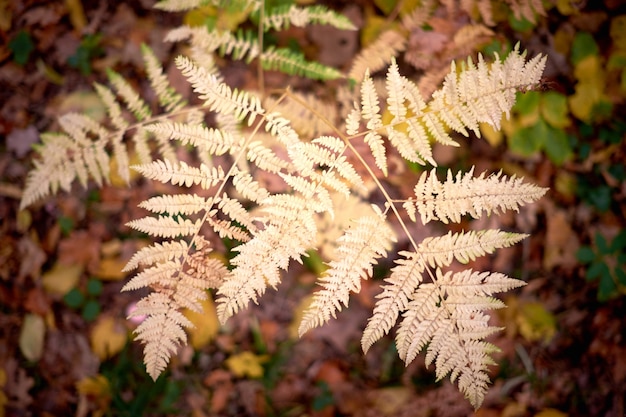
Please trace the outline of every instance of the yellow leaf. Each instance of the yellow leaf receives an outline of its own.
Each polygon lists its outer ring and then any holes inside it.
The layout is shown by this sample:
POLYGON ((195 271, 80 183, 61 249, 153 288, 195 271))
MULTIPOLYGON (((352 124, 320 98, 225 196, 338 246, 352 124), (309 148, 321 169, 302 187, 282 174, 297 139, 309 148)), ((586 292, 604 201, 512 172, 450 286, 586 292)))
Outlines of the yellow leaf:
POLYGON ((13 7, 10 7, 10 0, 0 0, 0 30, 5 31, 3 32, 8 32, 11 27, 12 17, 12 13, 13 7))
POLYGON ((268 360, 267 355, 256 355, 250 351, 246 351, 241 353, 230 356, 226 361, 226 364, 230 371, 238 377, 242 377, 246 376, 252 378, 258 378, 262 377, 264 372, 262 364, 268 360))
POLYGON ((44 288, 49 294, 63 296, 73 288, 77 286, 79 280, 83 272, 83 265, 67 265, 57 262, 50 271, 46 272, 42 277, 42 283, 44 288))
POLYGON ((79 32, 85 27, 87 22, 82 4, 80 0, 66 0, 65 3, 69 13, 70 20, 74 28, 79 32))
POLYGON ((599 56, 594 55, 590 55, 579 62, 576 66, 574 74, 578 82, 575 87, 575 93, 567 98, 572 112, 579 119, 585 121, 589 121, 593 107, 602 100, 604 99, 605 76, 599 56))
POLYGON ((301 322, 304 317, 305 312, 311 304, 313 300, 313 294, 310 294, 302 299, 296 307, 294 312, 292 321, 290 324, 288 329, 289 333, 289 337, 292 339, 299 339, 299 327, 301 322))
POLYGON ((109 408, 109 406, 112 396, 109 380, 103 374, 98 374, 93 376, 84 378, 76 382, 76 388, 79 394, 84 397, 88 397, 90 403, 94 404, 98 407, 91 415, 95 417, 104 416, 109 408))
POLYGON ((541 303, 535 302, 529 302, 521 305, 518 310, 516 320, 521 335, 528 341, 537 341, 542 340, 545 342, 549 342, 556 332, 556 319, 554 315, 546 309, 541 303))
POLYGON ((125 266, 127 262, 119 257, 110 257, 101 259, 98 269, 94 275, 98 277, 100 280, 113 281, 117 281, 125 278, 126 273, 122 271, 125 266))
POLYGON ((115 355, 121 351, 126 343, 127 339, 127 332, 123 324, 110 317, 104 317, 99 319, 92 330, 90 339, 92 351, 102 360, 115 355))
POLYGON ((188 331, 190 338, 190 344, 194 349, 198 349, 204 346, 212 340, 217 334, 220 326, 215 307, 212 299, 208 298, 205 300, 201 300, 202 310, 201 314, 191 310, 185 310, 184 313, 185 317, 193 323, 194 327, 189 329, 188 331))
POLYGON ((480 130, 481 134, 485 139, 491 146, 496 147, 502 142, 503 136, 502 131, 494 129, 490 124, 486 123, 480 123, 480 130))
POLYGON ((373 405, 377 412, 381 413, 383 415, 396 415, 404 404, 405 405, 411 397, 412 393, 410 389, 406 387, 390 387, 386 388, 378 389, 372 392, 374 397, 373 401, 373 405))
POLYGON ((22 353, 26 359, 33 362, 37 361, 41 358, 43 351, 45 335, 45 326, 43 318, 41 316, 34 314, 27 314, 24 319, 19 338, 19 346, 22 353))
POLYGON ((534 417, 568 417, 568 414, 562 412, 558 410, 550 408, 547 408, 534 415, 534 417))
POLYGON ((81 394, 99 397, 106 396, 110 396, 111 393, 109 381, 103 374, 98 374, 93 376, 84 378, 76 382, 76 387, 77 391, 81 394))

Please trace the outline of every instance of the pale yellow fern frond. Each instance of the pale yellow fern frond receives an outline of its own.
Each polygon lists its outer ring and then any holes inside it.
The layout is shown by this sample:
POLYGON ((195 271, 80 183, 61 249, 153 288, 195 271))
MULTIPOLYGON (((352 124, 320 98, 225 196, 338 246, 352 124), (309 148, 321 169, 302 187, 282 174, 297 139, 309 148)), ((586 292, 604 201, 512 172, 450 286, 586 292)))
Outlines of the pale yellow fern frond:
POLYGON ((192 221, 189 219, 176 219, 166 216, 162 216, 158 217, 146 217, 128 222, 127 226, 139 231, 156 237, 173 238, 180 236, 189 236, 195 234, 201 224, 201 220, 192 221))
POLYGON ((198 149, 199 153, 207 153, 211 155, 220 155, 229 151, 233 146, 235 141, 233 137, 228 133, 218 129, 208 128, 199 124, 164 122, 147 125, 146 129, 152 133, 162 135, 169 140, 177 140, 185 145, 189 144, 198 149))
POLYGON ((234 248, 237 254, 230 262, 235 267, 226 278, 223 285, 218 289, 217 310, 219 319, 223 323, 231 316, 241 309, 246 307, 250 301, 257 302, 259 296, 263 294, 268 286, 276 288, 281 279, 279 270, 288 268, 289 260, 299 260, 313 244, 315 240, 316 229, 312 211, 307 200, 293 196, 272 196, 265 203, 263 207, 270 211, 265 219, 267 223, 251 240, 234 248))
POLYGON ((234 114, 239 120, 247 119, 250 126, 253 123, 256 117, 264 113, 260 100, 248 92, 232 89, 222 82, 213 74, 209 73, 206 69, 199 67, 187 57, 180 56, 176 58, 176 65, 187 78, 193 87, 195 92, 199 94, 200 99, 205 100, 204 106, 208 107, 211 111, 234 114))
POLYGON ((426 347, 426 365, 435 362, 436 375, 438 380, 450 375, 451 382, 458 380, 459 388, 475 407, 479 407, 483 400, 489 380, 487 369, 495 363, 489 355, 498 349, 482 339, 502 329, 488 325, 489 317, 482 312, 486 310, 504 308, 504 303, 490 295, 526 285, 524 282, 507 277, 502 274, 482 273, 469 270, 456 273, 449 272, 444 274, 437 267, 434 282, 420 285, 411 297, 397 336, 397 344, 400 357, 408 364, 426 347))
POLYGON ((168 160, 156 160, 149 164, 135 165, 131 167, 147 178, 165 183, 170 183, 174 185, 183 185, 188 187, 199 184, 204 189, 208 189, 225 179, 225 173, 221 167, 217 167, 210 168, 202 163, 199 168, 193 167, 182 161, 178 163, 172 163, 168 160))
POLYGON ((322 288, 314 294, 312 303, 305 313, 299 328, 300 336, 312 328, 325 324, 331 317, 336 318, 336 312, 342 310, 342 305, 348 306, 350 292, 360 293, 361 285, 360 280, 370 277, 377 259, 385 256, 395 240, 394 233, 387 223, 382 213, 375 207, 375 215, 360 218, 356 220, 354 226, 346 230, 345 234, 338 239, 337 258, 329 263, 329 268, 318 281, 322 288))
POLYGON ((461 221, 461 216, 468 214, 474 218, 479 218, 484 211, 489 216, 493 211, 497 214, 509 210, 518 211, 520 206, 537 200, 543 196, 547 190, 529 183, 524 183, 522 178, 502 176, 502 172, 486 176, 484 172, 478 177, 473 176, 474 167, 465 173, 458 172, 455 177, 448 169, 446 182, 438 181, 434 168, 430 173, 424 171, 414 188, 415 197, 406 201, 403 206, 413 221, 416 221, 416 210, 419 214, 423 224, 436 219, 444 223, 461 221))
POLYGON ((405 36, 396 30, 387 30, 380 35, 374 42, 361 50, 354 60, 351 68, 348 74, 349 78, 357 82, 361 82, 364 78, 364 74, 368 71, 372 73, 382 69, 391 62, 392 57, 396 57, 400 53, 405 50, 407 41, 405 36))
POLYGON ((400 314, 405 311, 410 299, 411 295, 422 281, 426 266, 420 254, 417 252, 402 251, 398 254, 404 257, 395 261, 397 265, 393 268, 390 276, 385 279, 386 284, 382 286, 383 292, 377 295, 378 300, 374 308, 372 316, 369 320, 362 336, 361 343, 363 351, 367 352, 374 343, 386 334, 395 324, 400 314))

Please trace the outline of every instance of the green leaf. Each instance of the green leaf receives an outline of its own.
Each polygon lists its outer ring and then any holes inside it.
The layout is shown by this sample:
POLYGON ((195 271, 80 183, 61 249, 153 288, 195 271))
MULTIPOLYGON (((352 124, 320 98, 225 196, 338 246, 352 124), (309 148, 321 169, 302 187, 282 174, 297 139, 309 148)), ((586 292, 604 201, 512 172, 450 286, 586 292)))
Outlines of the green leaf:
POLYGON ((13 53, 13 58, 15 62, 19 65, 23 66, 27 63, 31 53, 34 49, 34 44, 32 41, 30 34, 23 30, 19 31, 15 37, 9 42, 8 47, 13 53))
POLYGON ((587 281, 593 281, 604 276, 609 275, 610 277, 610 272, 607 265, 601 262, 594 263, 587 269, 586 276, 587 281))
POLYGON ((87 292, 89 295, 96 296, 100 295, 102 291, 103 285, 101 281, 96 279, 90 279, 87 283, 87 292))
POLYGON ((584 32, 578 32, 575 36, 572 44, 571 53, 571 62, 575 65, 577 64, 585 58, 592 55, 598 55, 599 49, 593 37, 590 33, 584 32))
POLYGON ((513 109, 515 111, 522 115, 527 115, 532 113, 536 111, 540 104, 541 98, 541 93, 534 91, 530 91, 523 94, 519 94, 513 109))
POLYGON ((514 153, 518 154, 525 157, 531 156, 535 153, 541 150, 542 141, 539 130, 538 125, 534 125, 529 127, 516 130, 511 137, 508 138, 509 149, 514 153))
POLYGON ((626 229, 620 232, 613 240, 611 244, 610 249, 612 253, 621 251, 622 249, 626 248, 626 229))
POLYGON ((89 322, 95 320, 98 316, 100 312, 100 307, 99 303, 95 300, 88 300, 85 304, 82 311, 82 316, 85 320, 89 322))
POLYGON ((565 95, 555 92, 545 92, 541 97, 541 113, 547 123, 556 128, 563 128, 567 127, 572 123, 569 117, 569 113, 567 99, 565 95))
POLYGON ((596 256, 594 252, 591 247, 587 246, 584 246, 579 249, 576 254, 578 261, 584 264, 588 264, 592 262, 595 258, 596 256))
POLYGON ((78 308, 84 303, 85 299, 84 295, 76 288, 72 288, 63 298, 63 300, 68 307, 73 308, 78 308))
POLYGON ((553 126, 546 125, 546 135, 543 144, 546 154, 554 164, 559 166, 573 157, 573 152, 567 135, 564 130, 552 127, 553 126))
POLYGON ((612 253, 611 249, 610 249, 605 237, 601 234, 596 232, 595 237, 595 243, 599 251, 599 253, 604 254, 608 254, 612 253))
POLYGON ((601 275, 599 285, 597 297, 599 301, 605 301, 616 296, 617 294, 617 288, 615 283, 607 267, 607 272, 601 275))

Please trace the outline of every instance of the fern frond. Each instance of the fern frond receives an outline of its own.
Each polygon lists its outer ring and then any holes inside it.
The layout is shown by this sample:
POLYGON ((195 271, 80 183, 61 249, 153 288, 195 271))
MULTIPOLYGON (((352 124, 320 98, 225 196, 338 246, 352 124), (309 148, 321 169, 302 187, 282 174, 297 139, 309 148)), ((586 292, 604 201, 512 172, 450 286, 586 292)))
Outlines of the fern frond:
POLYGON ((245 198, 251 201, 258 203, 269 197, 269 192, 256 181, 253 178, 248 172, 244 172, 237 169, 233 169, 233 178, 232 176, 233 185, 237 191, 245 198))
POLYGON ((234 248, 239 253, 230 261, 234 268, 226 278, 223 285, 218 289, 217 310, 219 319, 223 323, 239 310, 244 308, 251 301, 256 302, 268 286, 275 288, 280 281, 279 269, 286 269, 290 259, 299 260, 313 244, 315 240, 316 229, 312 211, 307 200, 293 196, 286 196, 282 198, 274 195, 267 203, 264 208, 272 206, 276 209, 267 218, 268 222, 264 229, 260 230, 251 240, 234 248))
POLYGON ((426 361, 427 365, 435 361, 437 379, 440 380, 449 374, 452 382, 458 379, 459 388, 475 407, 479 407, 485 395, 489 379, 487 374, 488 366, 495 363, 489 354, 498 351, 496 347, 481 340, 502 329, 488 325, 489 317, 481 313, 485 310, 503 308, 504 302, 489 296, 494 293, 508 290, 524 285, 524 282, 506 277, 502 274, 481 273, 472 271, 464 271, 454 274, 450 272, 443 274, 438 267, 434 283, 420 285, 412 296, 397 336, 397 343, 399 355, 408 365, 422 349, 427 346, 426 361))
POLYGON ((197 8, 206 3, 206 0, 159 0, 154 6, 154 8, 161 10, 172 12, 176 12, 190 10, 197 8))
POLYGON ((109 81, 115 89, 117 94, 122 98, 137 120, 142 121, 151 117, 151 112, 148 104, 144 101, 127 81, 119 74, 111 69, 107 68, 107 74, 109 81))
POLYGON ((348 74, 348 78, 358 82, 362 81, 366 72, 374 73, 382 69, 391 62, 392 57, 396 57, 401 52, 405 50, 407 41, 405 36, 404 36, 396 30, 387 30, 380 35, 373 43, 362 49, 356 57, 348 74))
POLYGON ((234 143, 234 138, 229 134, 218 129, 208 128, 198 124, 163 122, 147 125, 146 130, 156 134, 163 135, 173 140, 178 140, 185 145, 189 144, 198 149, 199 153, 205 152, 211 155, 220 155, 229 151, 232 147, 234 143))
POLYGON ((473 177, 473 167, 465 174, 460 172, 454 177, 448 169, 446 182, 438 181, 434 168, 430 173, 424 172, 420 177, 414 189, 415 199, 409 199, 403 205, 412 220, 416 221, 415 211, 419 212, 423 225, 432 220, 438 220, 444 223, 453 222, 460 222, 462 215, 468 214, 474 218, 479 218, 484 210, 488 216, 493 210, 496 214, 509 210, 519 211, 519 206, 538 200, 548 190, 525 182, 520 178, 502 176, 501 172, 486 177, 484 171, 479 177, 473 177))
POLYGON ((170 241, 172 242, 155 243, 136 252, 124 267, 123 272, 128 272, 133 270, 142 265, 150 265, 158 262, 162 262, 179 259, 189 251, 189 245, 184 241, 170 241))
POLYGON ((393 268, 390 276, 385 279, 386 285, 382 285, 383 291, 376 297, 379 299, 376 303, 372 316, 368 321, 367 325, 363 333, 361 341, 362 349, 366 353, 373 344, 387 333, 395 324, 400 313, 406 310, 411 295, 418 286, 423 280, 422 274, 425 270, 426 266, 420 254, 416 252, 402 251, 398 253, 406 259, 398 259, 394 262, 398 265, 393 268))
POLYGON ((213 111, 221 113, 231 113, 241 120, 248 118, 248 124, 251 125, 257 116, 264 113, 264 111, 258 98, 244 91, 233 90, 225 84, 219 81, 217 77, 213 74, 208 73, 204 68, 199 67, 188 58, 182 56, 178 56, 175 61, 177 66, 192 85, 195 92, 199 93, 199 98, 205 101, 204 105, 213 111))
POLYGON ((371 276, 376 259, 385 256, 395 238, 393 231, 386 222, 384 216, 379 210, 375 210, 377 215, 358 218, 354 226, 346 231, 344 235, 339 238, 337 252, 338 260, 329 262, 329 268, 319 280, 319 285, 323 288, 315 293, 311 306, 306 310, 299 328, 300 335, 315 327, 319 326, 327 322, 331 317, 336 318, 336 312, 341 310, 343 305, 348 306, 350 290, 358 294, 361 288, 360 280, 371 276))
POLYGON ((187 236, 195 234, 201 224, 201 219, 194 222, 188 219, 183 219, 175 220, 173 217, 161 216, 159 217, 146 217, 130 221, 126 225, 136 230, 149 235, 157 237, 172 238, 180 236, 187 236))
POLYGON ((291 167, 289 163, 276 155, 276 153, 266 146, 260 141, 253 141, 248 145, 246 159, 253 163, 263 170, 268 172, 277 173, 283 170, 289 170, 291 167))
POLYGON ((303 76, 307 78, 318 80, 331 80, 343 77, 341 72, 331 67, 323 65, 314 61, 306 61, 304 55, 284 48, 275 48, 271 47, 261 53, 259 57, 262 65, 265 70, 278 70, 287 74, 292 75, 303 76))
POLYGON ((494 249, 509 247, 517 243, 529 235, 502 231, 495 229, 485 230, 454 233, 450 232, 444 236, 436 237, 429 237, 423 240, 418 247, 418 251, 424 262, 431 267, 440 266, 447 266, 455 259, 460 263, 465 264, 478 257, 493 253, 494 249))
POLYGON ((293 5, 276 6, 269 10, 264 17, 263 28, 266 32, 271 29, 280 30, 287 29, 291 25, 298 27, 304 27, 313 24, 329 25, 342 30, 356 30, 355 26, 348 18, 343 15, 333 11, 324 6, 318 5, 303 7, 292 4, 293 5))
POLYGON ((135 329, 136 339, 144 344, 144 360, 146 364, 148 374, 155 380, 167 366, 170 356, 175 354, 179 346, 187 343, 187 337, 183 327, 193 327, 192 323, 172 305, 170 297, 162 293, 152 293, 138 302, 135 309, 129 317, 147 315, 144 321, 135 329))
POLYGON ((166 112, 174 112, 183 108, 186 104, 181 95, 176 92, 169 82, 167 78, 163 73, 163 68, 151 49, 147 45, 143 44, 141 46, 141 51, 143 59, 146 65, 146 70, 150 84, 157 96, 160 105, 164 108, 166 112))
POLYGON ((480 136, 479 123, 490 123, 495 129, 500 129, 500 121, 503 113, 508 116, 515 100, 516 91, 524 91, 539 82, 545 63, 545 57, 539 55, 529 61, 525 61, 525 53, 520 53, 518 44, 503 62, 496 57, 495 62, 489 66, 480 55, 476 67, 469 58, 458 74, 454 63, 444 81, 443 87, 434 93, 430 102, 426 103, 415 84, 399 74, 397 65, 394 59, 388 70, 386 85, 388 111, 394 116, 390 123, 383 126, 379 99, 373 81, 367 72, 361 86, 361 109, 351 113, 348 119, 348 127, 352 136, 361 118, 367 122, 367 131, 360 133, 368 137, 368 144, 377 144, 371 149, 377 157, 377 167, 384 169, 383 159, 378 136, 380 128, 384 127, 390 141, 403 157, 411 161, 422 164, 426 161, 434 165, 429 135, 437 141, 446 145, 458 145, 449 135, 448 128, 467 136, 469 130, 480 136), (402 131, 401 127, 406 128, 406 134, 402 131))
POLYGON ((225 174, 221 166, 210 168, 202 163, 199 168, 190 166, 181 160, 179 164, 174 164, 167 160, 156 160, 149 164, 135 165, 131 167, 147 178, 159 181, 163 183, 170 183, 174 185, 183 185, 187 187, 198 184, 204 189, 208 189, 225 179, 225 174))
POLYGON ((213 199, 201 197, 195 194, 178 194, 176 195, 162 195, 153 197, 140 203, 139 207, 146 209, 153 213, 166 214, 171 216, 178 215, 188 215, 197 213, 209 209, 213 203, 213 199))

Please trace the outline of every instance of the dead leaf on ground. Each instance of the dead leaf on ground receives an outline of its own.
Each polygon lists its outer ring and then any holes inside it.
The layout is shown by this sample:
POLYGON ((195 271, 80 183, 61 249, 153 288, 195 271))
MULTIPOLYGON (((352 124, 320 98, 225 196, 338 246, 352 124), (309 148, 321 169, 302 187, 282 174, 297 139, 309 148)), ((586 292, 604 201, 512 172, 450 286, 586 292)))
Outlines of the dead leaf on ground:
POLYGON ((125 345, 128 338, 128 333, 125 326, 119 321, 111 317, 101 317, 96 323, 92 330, 90 339, 92 351, 102 360, 113 356, 120 352, 125 345))

